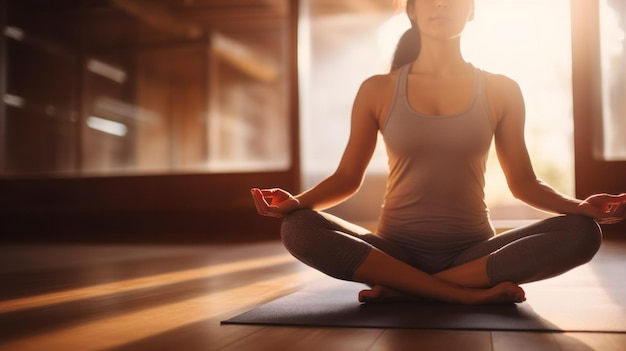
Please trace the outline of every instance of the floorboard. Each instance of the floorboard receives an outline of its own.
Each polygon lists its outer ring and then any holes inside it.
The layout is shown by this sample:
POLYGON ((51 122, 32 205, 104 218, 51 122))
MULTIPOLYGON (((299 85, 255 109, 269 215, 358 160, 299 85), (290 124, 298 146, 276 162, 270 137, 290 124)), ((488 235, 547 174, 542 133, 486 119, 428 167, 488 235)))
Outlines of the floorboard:
POLYGON ((287 350, 309 351, 350 350, 367 350, 378 338, 384 331, 380 329, 325 328, 296 328, 283 327, 279 328, 265 328, 240 340, 223 349, 225 351, 254 350, 264 351, 287 350))
MULTIPOLYGON (((416 349, 423 350, 599 350, 614 351, 626 349, 626 333, 544 333, 476 331, 418 330, 360 328, 310 328, 221 325, 220 321, 316 282, 322 275, 293 259, 277 241, 230 245, 6 245, 0 248, 0 349, 4 351, 43 350, 117 350, 121 351, 150 350, 322 350, 367 350, 374 351, 416 349)), ((606 241, 604 250, 615 260, 626 256, 626 242, 606 241)))
POLYGON ((461 331, 439 330, 416 330, 394 329, 387 329, 369 351, 404 350, 453 350, 476 351, 491 350, 491 339, 490 332, 486 331, 461 331))

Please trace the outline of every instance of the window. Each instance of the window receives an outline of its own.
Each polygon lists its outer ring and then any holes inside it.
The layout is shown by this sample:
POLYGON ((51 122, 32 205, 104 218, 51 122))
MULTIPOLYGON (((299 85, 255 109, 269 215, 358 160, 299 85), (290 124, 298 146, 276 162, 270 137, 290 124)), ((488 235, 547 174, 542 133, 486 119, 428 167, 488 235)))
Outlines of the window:
POLYGON ((6 48, 7 89, 4 99, 6 140, 0 141, 3 163, 0 167, 0 175, 98 176, 152 174, 284 171, 291 167, 291 102, 295 97, 290 90, 292 57, 290 34, 294 1, 284 0, 261 1, 242 4, 228 0, 206 2, 180 1, 76 1, 52 2, 8 0, 5 31, 6 48))
POLYGON ((625 36, 626 30, 626 4, 619 0, 603 0, 599 2, 600 8, 600 34, 602 82, 603 115, 602 132, 602 148, 603 152, 600 158, 609 161, 626 160, 626 98, 626 56, 625 36))

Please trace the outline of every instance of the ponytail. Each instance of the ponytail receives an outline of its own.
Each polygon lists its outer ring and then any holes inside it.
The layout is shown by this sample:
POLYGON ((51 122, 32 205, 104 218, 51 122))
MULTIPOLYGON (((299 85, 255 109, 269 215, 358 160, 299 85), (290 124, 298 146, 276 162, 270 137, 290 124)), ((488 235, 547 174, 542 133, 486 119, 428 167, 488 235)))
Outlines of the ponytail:
POLYGON ((417 23, 411 19, 409 13, 413 8, 415 4, 415 0, 405 0, 405 10, 409 16, 409 19, 411 23, 411 28, 409 29, 403 34, 398 43, 394 54, 391 66, 391 72, 417 59, 421 46, 421 38, 419 29, 417 23))
POLYGON ((420 32, 418 26, 413 26, 404 33, 399 40, 393 58, 391 66, 391 72, 417 59, 420 51, 420 32))

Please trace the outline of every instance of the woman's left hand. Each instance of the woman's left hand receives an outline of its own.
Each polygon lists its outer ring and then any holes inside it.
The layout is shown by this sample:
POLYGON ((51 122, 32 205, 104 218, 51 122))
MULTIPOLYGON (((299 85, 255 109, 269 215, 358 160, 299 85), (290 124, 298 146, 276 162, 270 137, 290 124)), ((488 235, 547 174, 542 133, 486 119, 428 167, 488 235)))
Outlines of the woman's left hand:
POLYGON ((605 194, 599 194, 593 195, 584 200, 579 206, 583 213, 596 219, 599 224, 611 224, 620 222, 626 218, 626 192, 619 195, 605 194))

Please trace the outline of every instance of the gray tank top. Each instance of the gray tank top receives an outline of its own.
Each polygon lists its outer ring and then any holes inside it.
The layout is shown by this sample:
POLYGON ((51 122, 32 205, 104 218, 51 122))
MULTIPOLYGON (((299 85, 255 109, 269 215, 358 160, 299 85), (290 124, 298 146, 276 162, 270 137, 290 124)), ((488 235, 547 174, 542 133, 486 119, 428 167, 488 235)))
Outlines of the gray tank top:
POLYGON ((386 192, 379 222, 378 234, 414 248, 429 246, 432 250, 443 253, 453 251, 493 236, 493 229, 489 220, 489 212, 484 199, 484 175, 486 162, 493 135, 493 128, 486 98, 484 76, 481 70, 474 68, 473 98, 469 107, 464 111, 455 115, 431 116, 419 113, 410 106, 407 97, 407 81, 410 65, 400 68, 392 106, 387 119, 381 131, 387 149, 389 172, 386 192))

